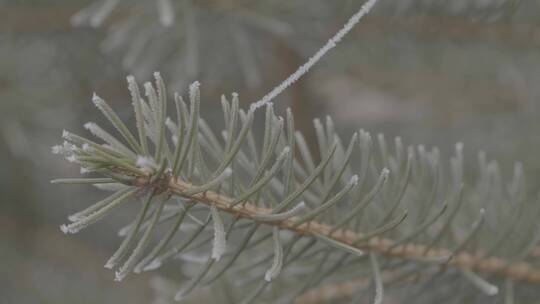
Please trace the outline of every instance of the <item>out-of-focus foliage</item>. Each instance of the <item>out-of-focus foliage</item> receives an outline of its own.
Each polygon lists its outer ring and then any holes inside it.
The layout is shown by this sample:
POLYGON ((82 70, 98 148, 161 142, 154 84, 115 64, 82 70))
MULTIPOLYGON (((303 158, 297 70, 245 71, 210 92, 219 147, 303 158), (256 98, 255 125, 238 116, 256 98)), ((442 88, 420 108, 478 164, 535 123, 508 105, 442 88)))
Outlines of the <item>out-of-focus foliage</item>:
POLYGON ((212 87, 217 88, 227 85, 234 87, 244 84, 250 87, 257 87, 263 84, 264 75, 276 64, 276 44, 283 44, 286 48, 307 42, 319 42, 313 39, 320 32, 331 24, 327 15, 332 12, 334 5, 323 1, 259 1, 253 2, 237 1, 173 1, 169 0, 149 1, 131 1, 104 0, 96 1, 72 17, 72 23, 79 26, 85 24, 95 27, 105 26, 108 34, 99 46, 106 53, 118 51, 122 54, 122 66, 143 78, 159 68, 172 76, 172 86, 179 89, 197 79, 212 87))

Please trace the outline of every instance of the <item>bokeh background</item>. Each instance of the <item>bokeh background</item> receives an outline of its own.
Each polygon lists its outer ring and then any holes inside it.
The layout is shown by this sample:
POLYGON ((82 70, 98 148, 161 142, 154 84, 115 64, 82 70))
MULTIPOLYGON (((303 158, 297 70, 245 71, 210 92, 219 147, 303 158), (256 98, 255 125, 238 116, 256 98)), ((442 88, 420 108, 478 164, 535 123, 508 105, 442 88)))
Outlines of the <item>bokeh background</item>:
MULTIPOLYGON (((63 128, 84 134, 82 124, 88 121, 104 122, 89 100, 95 90, 127 120, 133 123, 125 76, 133 73, 141 83, 150 79, 153 71, 160 70, 171 89, 185 94, 187 84, 194 80, 202 81, 203 116, 216 118, 220 111, 219 97, 221 93, 239 92, 243 107, 258 99, 283 79, 312 54, 361 6, 362 0, 297 0, 293 1, 189 0, 152 1, 144 0, 0 0, 0 303, 161 303, 155 294, 153 274, 133 276, 120 284, 113 282, 114 275, 102 266, 119 241, 115 230, 127 222, 129 215, 117 214, 75 236, 63 235, 58 228, 67 215, 96 200, 101 194, 91 187, 50 185, 51 178, 79 175, 77 169, 50 153, 50 146, 59 143, 63 128)), ((407 143, 439 146, 447 156, 456 142, 463 142, 472 169, 478 151, 485 150, 490 158, 498 159, 508 175, 515 161, 523 161, 531 191, 537 192, 540 176, 540 0, 380 0, 373 12, 360 23, 343 42, 318 64, 312 72, 275 100, 278 113, 291 106, 301 130, 312 140, 312 118, 331 115, 344 135, 361 128, 374 133, 384 132, 388 138, 400 135, 407 143)))

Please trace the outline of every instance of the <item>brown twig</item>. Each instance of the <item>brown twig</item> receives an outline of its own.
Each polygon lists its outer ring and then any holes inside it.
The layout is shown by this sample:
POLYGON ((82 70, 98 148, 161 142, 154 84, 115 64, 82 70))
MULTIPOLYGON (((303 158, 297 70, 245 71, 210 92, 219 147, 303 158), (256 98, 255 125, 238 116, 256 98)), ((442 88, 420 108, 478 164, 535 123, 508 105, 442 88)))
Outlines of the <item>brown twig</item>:
MULTIPOLYGON (((392 17, 385 15, 370 15, 363 22, 363 26, 354 30, 356 34, 390 33, 409 34, 426 39, 445 37, 461 43, 477 43, 481 41, 493 41, 516 48, 529 48, 537 46, 540 35, 540 27, 532 21, 508 22, 510 21, 486 22, 475 22, 464 17, 409 13, 407 16, 392 17)), ((83 7, 79 5, 21 5, 5 5, 0 12, 0 29, 21 33, 32 33, 55 30, 67 31, 72 29, 69 18, 83 7)), ((133 12, 123 8, 117 8, 110 17, 111 22, 128 17, 133 12)))
MULTIPOLYGON (((430 262, 443 260, 451 255, 451 251, 444 248, 432 248, 426 251, 426 245, 411 243, 395 246, 393 241, 387 238, 373 237, 364 243, 355 244, 362 234, 349 230, 345 230, 330 235, 333 226, 314 221, 295 226, 296 217, 284 221, 276 222, 269 222, 268 224, 306 236, 315 236, 322 235, 333 240, 362 250, 375 252, 386 257, 413 260, 420 262, 430 262)), ((505 260, 497 257, 481 258, 466 252, 455 255, 447 264, 448 267, 479 272, 486 274, 498 276, 535 284, 540 284, 540 271, 527 262, 521 262, 509 263, 505 260)), ((220 210, 242 218, 252 219, 256 215, 270 213, 270 209, 258 207, 250 203, 241 204, 231 207, 233 199, 209 191, 189 196, 189 197, 201 203, 214 206, 220 210)), ((169 190, 174 194, 185 197, 186 190, 191 189, 192 185, 183 181, 171 179, 169 183, 169 190)))
MULTIPOLYGON (((353 296, 362 288, 368 287, 372 279, 368 278, 362 278, 341 282, 336 282, 309 290, 295 299, 295 304, 306 304, 327 303, 341 299, 349 298, 353 296)), ((402 282, 414 282, 418 274, 411 274, 404 276, 399 272, 392 270, 386 270, 381 273, 383 282, 389 283, 397 279, 402 282)))

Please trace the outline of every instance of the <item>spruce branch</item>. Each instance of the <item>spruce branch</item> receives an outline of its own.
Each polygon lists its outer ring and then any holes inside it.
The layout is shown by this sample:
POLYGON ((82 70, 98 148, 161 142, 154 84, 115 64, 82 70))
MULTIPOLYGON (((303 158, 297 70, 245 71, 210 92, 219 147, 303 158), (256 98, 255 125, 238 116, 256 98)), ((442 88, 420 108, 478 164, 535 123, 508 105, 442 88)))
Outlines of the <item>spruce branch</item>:
MULTIPOLYGON (((238 94, 233 93, 229 101, 224 95, 221 99, 225 128, 216 134, 200 114, 200 84, 196 82, 189 86, 187 104, 178 92, 174 95, 176 121, 167 115, 167 96, 165 84, 159 73, 154 73, 155 83, 148 82, 144 85, 146 101, 141 96, 133 76, 127 78, 136 120, 137 138, 104 100, 94 95, 93 101, 113 126, 120 139, 93 123, 87 124, 87 129, 103 144, 63 131, 64 144, 54 147, 52 151, 81 166, 81 173, 93 175, 87 178, 57 179, 52 182, 92 184, 103 190, 116 190, 111 195, 69 218, 72 223, 60 226, 63 232, 75 233, 105 217, 120 205, 126 205, 132 198, 142 202, 134 222, 121 229, 122 243, 104 267, 116 269, 116 280, 120 281, 131 273, 154 270, 175 257, 195 267, 189 274, 190 280, 179 288, 174 299, 182 300, 198 287, 231 277, 239 290, 250 289, 249 293, 242 292, 242 303, 252 303, 265 296, 268 289, 278 289, 279 301, 290 302, 328 281, 367 280, 374 292, 371 301, 381 304, 391 284, 386 279, 387 270, 403 272, 397 276, 413 286, 427 273, 429 278, 411 293, 413 298, 440 279, 447 285, 462 284, 490 297, 497 295, 503 280, 506 300, 513 301, 515 288, 525 284, 540 284, 540 271, 535 251, 540 235, 540 205, 538 199, 529 197, 521 164, 517 163, 509 183, 505 182, 497 162, 488 159, 484 151, 478 154, 478 177, 474 183, 465 183, 463 144, 458 144, 447 169, 438 149, 422 146, 406 146, 398 136, 390 145, 382 133, 375 138, 361 129, 347 141, 338 135, 331 117, 314 120, 317 150, 315 154, 294 126, 294 118, 288 109, 285 118, 275 114, 271 100, 310 69, 329 50, 368 12, 376 0, 369 0, 334 37, 292 75, 248 109, 241 109, 238 94), (254 129, 253 123, 261 107, 265 107, 263 131, 254 129), (258 259, 246 258, 246 252, 258 259)), ((365 296, 361 291, 350 295, 356 301, 365 296)), ((173 18, 161 11, 164 24, 173 18)), ((168 1, 158 3, 162 11, 169 6, 168 1)))
MULTIPOLYGON (((62 231, 74 233, 108 215, 120 204, 127 205, 130 199, 142 199, 142 205, 136 219, 122 230, 123 242, 105 266, 116 269, 117 281, 134 272, 149 271, 176 257, 197 263, 192 257, 195 252, 204 260, 190 282, 181 289, 176 298, 183 299, 200 284, 211 284, 223 276, 236 275, 246 279, 260 276, 260 280, 240 280, 241 284, 255 284, 245 301, 254 301, 273 285, 279 286, 307 272, 318 274, 283 294, 284 299, 293 299, 329 279, 375 279, 368 285, 376 289, 374 301, 381 301, 387 289, 383 273, 389 268, 399 271, 398 261, 419 276, 428 269, 438 269, 442 275, 458 274, 463 283, 492 296, 500 288, 485 278, 500 278, 518 284, 540 284, 540 270, 536 265, 536 245, 540 234, 537 219, 540 214, 538 200, 527 196, 523 171, 518 163, 508 187, 503 187, 497 162, 487 160, 484 152, 479 154, 479 178, 473 186, 464 182, 463 147, 458 143, 448 171, 443 169, 438 150, 404 145, 398 137, 390 147, 382 135, 377 136, 377 145, 371 145, 371 136, 363 130, 352 135, 346 147, 329 117, 325 123, 315 120, 320 161, 316 164, 312 151, 294 128, 294 119, 288 110, 286 120, 275 114, 271 103, 266 106, 262 143, 258 144, 251 126, 257 110, 242 111, 236 95, 230 101, 223 99, 225 130, 219 138, 199 114, 200 93, 198 83, 189 88, 190 111, 177 93, 177 121, 164 118, 164 87, 158 79, 157 89, 147 86, 148 102, 132 93, 134 110, 142 112, 144 132, 136 132, 149 138, 146 149, 143 142, 128 143, 135 139, 125 125, 117 128, 128 146, 99 132, 91 132, 106 143, 102 144, 65 131, 63 145, 54 147, 52 151, 79 165, 91 178, 57 179, 52 183, 92 184, 104 189, 117 189, 112 195, 69 217, 71 224, 62 226, 62 231), (363 272, 349 272, 348 266, 370 259, 363 272), (259 251, 260 259, 246 261, 242 254, 259 251), (519 237, 508 238, 518 229, 527 232, 519 237), (357 155, 360 161, 357 169, 351 164, 357 155), (162 226, 168 226, 164 235, 158 236, 162 226), (509 213, 509 201, 517 210, 509 213), (441 175, 450 171, 450 178, 441 175), (167 125, 169 132, 160 131, 167 125)), ((107 117, 118 126, 117 116, 107 112, 107 117)), ((134 92, 134 84, 130 81, 130 90, 134 92)))
MULTIPOLYGON (((283 230, 289 230, 298 235, 318 237, 322 236, 340 244, 344 244, 368 252, 376 252, 385 256, 422 262, 439 264, 443 266, 449 266, 467 270, 473 270, 488 274, 492 274, 512 279, 536 284, 540 284, 540 270, 525 262, 509 264, 503 259, 495 257, 484 259, 477 257, 473 254, 465 252, 455 254, 450 249, 440 248, 433 248, 426 250, 426 245, 411 243, 396 245, 396 241, 387 238, 373 237, 359 244, 357 240, 364 239, 364 235, 350 230, 340 230, 336 235, 332 235, 333 226, 315 221, 306 222, 299 224, 301 219, 293 216, 285 220, 274 222, 267 222, 266 224, 278 227, 283 230)), ((271 214, 271 209, 258 207, 250 203, 246 203, 240 206, 233 206, 233 199, 211 192, 190 196, 189 198, 242 218, 255 219, 264 214, 271 214)), ((193 186, 178 180, 171 180, 169 187, 173 193, 181 196, 193 186)))

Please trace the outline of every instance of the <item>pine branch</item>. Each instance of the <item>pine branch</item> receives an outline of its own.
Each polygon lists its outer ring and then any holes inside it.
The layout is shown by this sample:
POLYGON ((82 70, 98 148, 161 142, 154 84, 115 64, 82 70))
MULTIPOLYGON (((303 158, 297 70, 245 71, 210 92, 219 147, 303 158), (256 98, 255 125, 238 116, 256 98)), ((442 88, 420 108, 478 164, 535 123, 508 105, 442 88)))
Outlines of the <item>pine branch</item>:
MULTIPOLYGON (((309 290, 297 298, 295 300, 295 304, 305 304, 328 303, 331 301, 335 301, 352 297, 362 288, 366 288, 369 287, 370 279, 364 278, 363 279, 359 279, 325 285, 320 287, 309 290)), ((405 272, 388 270, 383 272, 381 276, 385 284, 396 282, 401 282, 406 284, 410 284, 414 282, 415 276, 418 275, 405 272)))
MULTIPOLYGON (((497 162, 488 159, 485 153, 479 152, 477 178, 467 184, 462 144, 457 144, 455 153, 448 163, 442 160, 439 149, 405 145, 399 136, 390 144, 381 133, 373 141, 370 134, 362 130, 347 138, 340 137, 331 118, 315 119, 316 151, 312 149, 297 130, 290 109, 285 118, 275 114, 270 101, 305 73, 350 30, 376 1, 370 0, 309 61, 247 110, 241 109, 238 94, 221 98, 225 128, 216 133, 201 116, 199 82, 191 84, 186 102, 177 92, 174 96, 175 119, 167 116, 167 94, 164 82, 159 73, 154 73, 155 83, 146 82, 144 99, 133 76, 127 78, 135 114, 136 132, 132 131, 103 99, 95 95, 92 101, 112 125, 112 133, 92 122, 85 126, 99 142, 65 131, 62 136, 66 142, 52 150, 81 167, 81 174, 92 175, 87 178, 59 179, 52 183, 91 184, 100 189, 114 192, 91 206, 68 217, 69 223, 60 227, 66 233, 75 233, 109 215, 121 205, 133 208, 132 200, 141 202, 136 218, 118 232, 124 239, 104 267, 114 269, 118 282, 132 273, 155 270, 176 257, 187 264, 189 281, 178 288, 175 299, 182 300, 198 287, 229 279, 241 293, 242 303, 253 303, 264 297, 274 302, 290 302, 329 282, 367 282, 365 288, 373 290, 372 303, 383 303, 386 292, 394 290, 391 281, 403 278, 410 288, 403 298, 412 299, 437 296, 434 290, 467 287, 488 297, 494 297, 504 285, 506 302, 511 303, 515 296, 514 289, 540 282, 536 247, 540 238, 540 205, 537 198, 528 196, 522 164, 516 163, 512 178, 506 182, 497 162), (265 109, 263 130, 252 126, 263 105, 265 109), (387 272, 398 273, 397 277, 387 278, 387 272), (418 284, 427 272, 429 278, 418 284)), ((117 6, 117 0, 105 0, 96 13, 86 12, 95 27, 117 6)), ((162 24, 173 23, 169 1, 159 1, 162 24)), ((358 303, 365 295, 363 291, 348 294, 358 303)), ((187 43, 197 44, 193 31, 187 43)), ((193 30, 192 20, 185 23, 193 30)))
MULTIPOLYGON (((312 236, 316 238, 323 236, 331 239, 337 243, 344 244, 368 252, 375 252, 388 257, 417 261, 427 263, 440 264, 442 268, 448 266, 466 270, 471 270, 535 284, 540 284, 540 270, 535 269, 533 265, 524 262, 516 263, 510 263, 501 258, 493 257, 485 259, 478 257, 473 253, 464 252, 453 255, 452 259, 447 261, 452 254, 451 250, 444 248, 428 248, 424 244, 407 243, 396 246, 394 240, 377 237, 370 238, 367 242, 358 245, 357 240, 363 239, 363 234, 348 230, 342 230, 332 235, 333 226, 315 221, 306 222, 298 226, 298 217, 291 217, 286 220, 281 221, 267 222, 266 224, 304 236, 312 236)), ((171 192, 182 197, 215 207, 220 210, 241 218, 255 220, 262 214, 272 214, 272 209, 258 207, 250 203, 233 206, 234 199, 208 191, 190 196, 185 196, 185 192, 190 192, 192 185, 172 178, 168 185, 171 192)))
MULTIPOLYGON (((233 273, 238 284, 255 284, 254 291, 245 298, 249 303, 264 295, 269 286, 282 285, 305 272, 311 276, 283 292, 284 300, 292 300, 331 277, 355 279, 371 277, 362 272, 350 271, 351 266, 368 258, 371 262, 365 270, 374 277, 375 302, 382 302, 384 278, 379 274, 388 268, 398 270, 403 267, 393 265, 398 261, 418 275, 434 267, 444 274, 459 273, 461 281, 492 296, 499 288, 478 275, 508 280, 518 285, 522 283, 540 284, 540 273, 533 255, 540 236, 537 218, 540 214, 539 200, 528 198, 521 164, 517 164, 508 188, 502 178, 496 162, 487 160, 485 153, 479 153, 479 178, 472 187, 464 183, 463 146, 459 144, 447 170, 443 170, 438 150, 404 145, 399 137, 390 146, 382 135, 377 136, 377 144, 372 143, 370 134, 364 131, 353 134, 347 144, 336 134, 332 120, 314 121, 321 160, 315 163, 312 151, 294 128, 294 118, 289 113, 285 119, 276 115, 271 104, 266 105, 265 122, 261 143, 256 142, 252 123, 257 110, 240 110, 238 96, 234 94, 231 102, 223 98, 225 128, 220 139, 202 119, 199 112, 200 96, 198 82, 190 87, 189 106, 177 95, 177 122, 165 117, 164 85, 158 81, 158 89, 146 84, 149 100, 145 101, 137 94, 132 94, 134 109, 140 112, 136 127, 144 129, 137 140, 101 98, 98 105, 128 146, 96 125, 92 125, 93 134, 106 142, 101 144, 64 130, 64 145, 54 147, 53 151, 80 165, 82 173, 98 176, 85 178, 53 180, 54 183, 86 183, 117 191, 90 207, 69 217, 73 223, 61 226, 64 231, 74 233, 110 214, 119 204, 126 205, 133 199, 143 199, 143 204, 135 221, 123 229, 124 241, 105 266, 117 269, 118 281, 132 272, 151 271, 176 256, 196 263, 203 257, 200 269, 177 295, 180 300, 201 284, 210 284, 223 276, 233 273), (245 251, 262 252, 257 260, 242 260, 245 251), (162 237, 156 233, 172 219, 176 220, 162 237), (352 164, 356 155, 359 160, 358 169, 352 164), (141 141, 141 134, 149 138, 148 142, 141 141), (512 234, 520 230, 519 238, 512 234), (296 268, 305 269, 299 275, 296 268), (197 252, 195 260, 190 252, 197 252)), ((129 78, 131 90, 135 93, 133 79, 129 78)))

